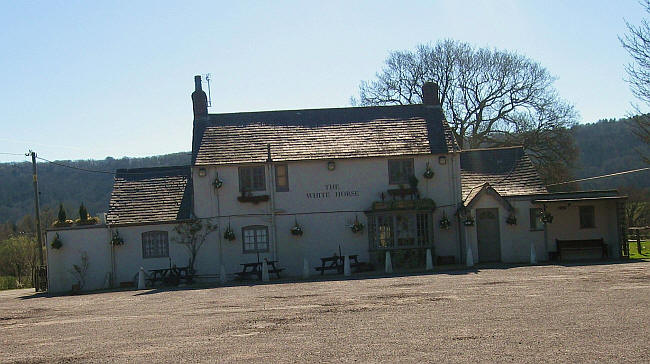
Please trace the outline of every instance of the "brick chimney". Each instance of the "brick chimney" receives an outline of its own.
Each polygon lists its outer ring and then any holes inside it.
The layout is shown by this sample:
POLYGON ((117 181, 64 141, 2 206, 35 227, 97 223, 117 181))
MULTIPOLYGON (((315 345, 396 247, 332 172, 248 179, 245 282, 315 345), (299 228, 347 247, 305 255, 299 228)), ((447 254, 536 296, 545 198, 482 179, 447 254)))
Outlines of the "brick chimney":
POLYGON ((439 91, 439 87, 437 83, 431 82, 425 82, 422 87, 422 101, 423 105, 430 106, 440 106, 439 91))
POLYGON ((195 91, 191 95, 193 105, 194 120, 205 118, 208 116, 207 103, 207 98, 206 93, 202 90, 201 79, 201 75, 194 76, 195 84, 195 91))

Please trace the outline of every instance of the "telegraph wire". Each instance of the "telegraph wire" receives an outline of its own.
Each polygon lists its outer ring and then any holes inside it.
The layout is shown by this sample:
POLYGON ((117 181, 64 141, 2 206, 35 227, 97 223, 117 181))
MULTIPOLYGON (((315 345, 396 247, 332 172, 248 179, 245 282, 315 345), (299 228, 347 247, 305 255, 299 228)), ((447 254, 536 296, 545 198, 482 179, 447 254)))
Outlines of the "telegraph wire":
POLYGON ((546 185, 548 186, 553 186, 566 184, 591 180, 610 177, 627 174, 632 173, 640 172, 641 171, 650 170, 650 167, 644 167, 646 168, 642 168, 631 170, 618 172, 610 174, 603 175, 591 177, 562 182, 550 184, 546 185))
MULTIPOLYGON (((91 173, 95 173, 115 175, 119 173, 116 171, 112 171, 96 170, 78 167, 73 166, 53 161, 40 157, 35 157, 38 159, 49 163, 55 165, 67 168, 72 169, 78 170, 91 173)), ((119 175, 146 175, 151 174, 151 172, 120 172, 119 175)), ((179 170, 186 167, 178 166, 179 170)), ((143 168, 157 168, 155 167, 140 167, 143 168)), ((176 166, 170 166, 167 168, 172 168, 176 166)))

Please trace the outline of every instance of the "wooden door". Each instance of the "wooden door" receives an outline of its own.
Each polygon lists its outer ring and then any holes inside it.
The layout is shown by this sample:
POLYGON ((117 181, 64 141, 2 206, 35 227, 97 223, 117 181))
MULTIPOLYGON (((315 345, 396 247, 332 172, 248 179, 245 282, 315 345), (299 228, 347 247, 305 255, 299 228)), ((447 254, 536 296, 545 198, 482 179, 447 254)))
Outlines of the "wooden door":
POLYGON ((476 219, 477 225, 476 223, 478 242, 478 252, 479 262, 496 262, 500 261, 500 223, 498 209, 494 208, 489 209, 477 209, 476 212, 477 217, 476 219))

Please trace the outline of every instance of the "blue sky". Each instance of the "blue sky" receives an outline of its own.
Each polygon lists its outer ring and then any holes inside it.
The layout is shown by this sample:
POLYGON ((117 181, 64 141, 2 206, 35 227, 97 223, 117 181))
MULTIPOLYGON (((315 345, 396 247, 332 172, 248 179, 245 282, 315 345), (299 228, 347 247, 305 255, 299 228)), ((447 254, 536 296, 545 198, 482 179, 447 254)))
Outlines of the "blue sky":
MULTIPOLYGON (((400 2, 396 1, 258 1, 105 1, 0 1, 0 153, 23 153, 31 148, 47 159, 102 159, 106 157, 143 156, 190 150, 192 110, 190 95, 195 74, 212 73, 212 113, 244 111, 348 106, 361 80, 371 79, 381 67, 389 51, 412 49, 418 44, 450 38, 474 44, 519 52, 541 63, 558 79, 555 85, 561 96, 576 106, 583 122, 625 117, 631 110, 632 95, 624 79, 624 64, 630 61, 616 37, 625 33, 625 20, 638 24, 645 13, 636 0, 600 1, 435 1, 400 2)), ((23 161, 25 157, 0 154, 0 161, 23 161)))

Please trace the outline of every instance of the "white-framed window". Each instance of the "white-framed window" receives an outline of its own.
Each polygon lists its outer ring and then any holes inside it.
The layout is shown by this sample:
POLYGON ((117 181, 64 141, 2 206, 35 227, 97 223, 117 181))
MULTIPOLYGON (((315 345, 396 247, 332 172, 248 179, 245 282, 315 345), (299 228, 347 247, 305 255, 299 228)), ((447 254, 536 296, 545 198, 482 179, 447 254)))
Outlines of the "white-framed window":
POLYGON ((580 229, 589 228, 595 228, 595 211, 594 206, 579 206, 580 229))
POLYGON ((266 191, 265 176, 265 166, 261 165, 262 166, 251 166, 239 167, 239 188, 240 192, 247 191, 245 192, 258 191, 266 191))
POLYGON ((540 208, 530 208, 529 212, 530 230, 533 231, 543 230, 544 228, 544 224, 542 220, 542 209, 540 208))
POLYGON ((414 176, 414 163, 413 158, 409 158, 405 159, 392 159, 388 160, 388 166, 389 184, 395 185, 400 184, 408 184, 411 176, 414 176))
POLYGON ((253 226, 247 226, 242 228, 243 246, 243 253, 269 252, 269 242, 268 227, 261 225, 255 225, 253 226))
POLYGON ((142 254, 143 258, 150 258, 169 257, 168 231, 149 231, 141 233, 142 241, 142 254))
POLYGON ((433 236, 431 220, 432 218, 431 213, 424 213, 404 211, 390 213, 384 213, 369 215, 368 219, 369 229, 369 235, 371 242, 371 248, 376 249, 407 248, 413 248, 427 246, 433 244, 433 236))
POLYGON ((289 191, 289 186, 288 165, 286 164, 279 164, 275 166, 276 192, 285 192, 289 191))

